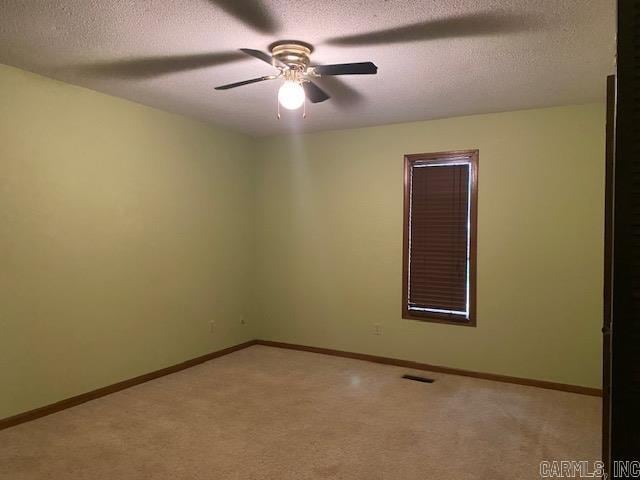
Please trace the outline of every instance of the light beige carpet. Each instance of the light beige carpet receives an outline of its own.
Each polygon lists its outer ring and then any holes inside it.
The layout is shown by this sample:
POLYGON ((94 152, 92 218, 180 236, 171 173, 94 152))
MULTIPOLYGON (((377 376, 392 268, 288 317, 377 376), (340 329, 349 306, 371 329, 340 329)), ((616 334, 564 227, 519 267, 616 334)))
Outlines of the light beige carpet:
POLYGON ((353 360, 255 345, 205 364, 0 432, 0 479, 44 479, 61 480, 198 479, 347 479, 378 480, 537 479, 540 459, 598 459, 600 446, 600 398, 426 372, 413 372, 437 379, 432 385, 400 379, 407 369, 353 360))

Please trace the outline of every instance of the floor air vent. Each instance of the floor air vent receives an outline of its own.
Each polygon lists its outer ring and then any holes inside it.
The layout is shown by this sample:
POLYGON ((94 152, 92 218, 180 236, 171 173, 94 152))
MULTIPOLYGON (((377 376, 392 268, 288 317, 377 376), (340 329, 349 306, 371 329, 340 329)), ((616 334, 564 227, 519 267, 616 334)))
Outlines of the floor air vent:
POLYGON ((434 379, 418 376, 406 374, 402 376, 402 378, 420 382, 425 383, 433 383, 434 379))

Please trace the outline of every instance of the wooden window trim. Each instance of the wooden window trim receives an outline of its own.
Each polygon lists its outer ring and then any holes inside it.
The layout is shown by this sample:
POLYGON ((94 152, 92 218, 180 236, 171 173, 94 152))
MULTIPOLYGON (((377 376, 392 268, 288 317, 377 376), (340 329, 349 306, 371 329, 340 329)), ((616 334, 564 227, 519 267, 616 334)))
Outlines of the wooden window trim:
POLYGON ((411 154, 404 155, 404 197, 403 242, 402 319, 406 319, 463 326, 476 327, 477 256, 477 241, 478 171, 479 149, 429 153, 411 154), (464 157, 471 165, 470 219, 469 282, 469 319, 455 319, 455 315, 432 312, 417 313, 419 312, 410 311, 408 303, 409 247, 410 178, 409 173, 413 164, 420 162, 454 163, 464 157))

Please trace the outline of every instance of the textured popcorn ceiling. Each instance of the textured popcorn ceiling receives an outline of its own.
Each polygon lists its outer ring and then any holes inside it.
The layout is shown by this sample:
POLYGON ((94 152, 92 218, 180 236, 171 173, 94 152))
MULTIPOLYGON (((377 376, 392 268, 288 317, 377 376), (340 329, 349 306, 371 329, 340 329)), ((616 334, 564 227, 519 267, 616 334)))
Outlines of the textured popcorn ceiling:
POLYGON ((614 0, 265 0, 258 2, 217 0, 0 0, 0 62, 148 105, 258 135, 290 131, 334 129, 604 100, 605 76, 613 71, 615 43, 614 0), (316 45, 312 60, 318 63, 373 61, 379 66, 379 75, 339 77, 340 82, 322 79, 317 82, 334 97, 323 104, 310 105, 304 122, 298 113, 287 113, 281 121, 275 119, 277 80, 226 91, 214 91, 213 86, 272 73, 271 66, 249 57, 238 59, 233 52, 242 47, 264 49, 274 40, 296 38, 316 45), (375 43, 378 37, 365 38, 371 45, 355 45, 328 40, 415 24, 420 25, 397 32, 404 40, 394 43, 375 43), (270 19, 255 20, 253 28, 237 19, 237 5, 252 13, 261 2, 270 19), (160 56, 204 54, 170 64, 154 61, 160 56), (165 66, 187 69, 177 73, 166 73, 165 66), (127 64, 122 61, 144 58, 143 64, 127 64), (193 65, 205 60, 209 67, 193 69, 193 65))

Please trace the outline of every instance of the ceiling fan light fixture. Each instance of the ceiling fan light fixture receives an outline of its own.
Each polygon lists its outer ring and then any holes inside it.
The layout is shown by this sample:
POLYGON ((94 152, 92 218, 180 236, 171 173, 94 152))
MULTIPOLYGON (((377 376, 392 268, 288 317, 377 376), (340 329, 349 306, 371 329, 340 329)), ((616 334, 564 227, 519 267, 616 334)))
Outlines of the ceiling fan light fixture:
POLYGON ((278 92, 278 101, 283 108, 290 110, 297 110, 305 103, 305 93, 303 88, 299 81, 293 80, 286 80, 281 86, 278 92))

